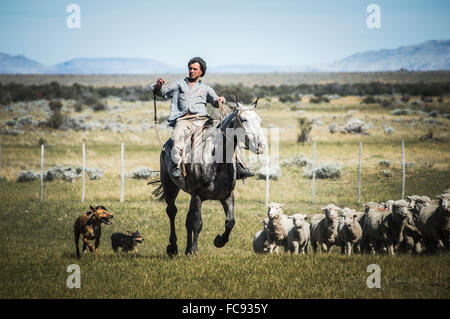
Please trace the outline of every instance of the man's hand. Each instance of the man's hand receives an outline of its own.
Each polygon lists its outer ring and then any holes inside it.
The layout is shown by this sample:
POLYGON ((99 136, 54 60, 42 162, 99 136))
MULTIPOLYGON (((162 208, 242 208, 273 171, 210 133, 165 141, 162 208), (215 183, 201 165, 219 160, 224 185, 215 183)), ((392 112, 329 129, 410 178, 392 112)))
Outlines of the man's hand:
POLYGON ((156 83, 155 89, 156 91, 160 91, 162 87, 162 86, 165 82, 165 80, 161 78, 158 78, 158 79, 156 83))
POLYGON ((223 96, 219 96, 217 100, 219 102, 222 104, 226 103, 225 102, 225 98, 223 96))

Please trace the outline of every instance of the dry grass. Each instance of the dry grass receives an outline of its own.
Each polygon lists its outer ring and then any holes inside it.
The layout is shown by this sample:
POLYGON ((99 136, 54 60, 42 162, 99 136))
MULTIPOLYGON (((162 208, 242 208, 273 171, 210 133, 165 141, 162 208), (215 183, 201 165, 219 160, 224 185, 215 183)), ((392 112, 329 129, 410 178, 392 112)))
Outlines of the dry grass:
MULTIPOLYGON (((265 181, 252 178, 236 184, 236 225, 226 246, 220 250, 214 247, 213 238, 224 229, 224 216, 220 203, 205 202, 202 209, 204 226, 200 235, 198 256, 189 259, 183 255, 186 234, 184 226, 189 200, 188 194, 180 193, 177 202, 179 214, 176 219, 181 256, 171 260, 166 257, 165 250, 168 240, 169 225, 164 204, 151 198, 151 188, 142 180, 126 179, 125 203, 120 204, 120 142, 126 143, 125 170, 130 171, 138 166, 148 166, 159 170, 159 145, 152 130, 141 133, 113 133, 109 131, 78 132, 37 129, 18 136, 0 136, 2 148, 1 176, 8 178, 0 184, 0 243, 1 253, 0 294, 2 298, 67 297, 84 298, 101 297, 194 298, 449 298, 449 254, 438 256, 340 256, 336 248, 330 256, 321 255, 295 256, 258 256, 252 253, 252 237, 261 227, 260 220, 265 217, 265 181), (40 167, 39 137, 46 140, 45 169, 58 164, 78 166, 82 164, 81 145, 85 142, 87 149, 87 167, 101 167, 105 176, 99 181, 86 181, 86 203, 81 203, 81 180, 70 182, 57 181, 45 183, 44 203, 39 203, 39 181, 18 184, 15 180, 21 170, 30 169, 38 171, 40 167), (72 228, 77 215, 86 210, 88 204, 105 205, 115 216, 112 226, 104 226, 99 261, 94 261, 92 255, 86 255, 78 262, 75 257, 72 228), (138 256, 115 255, 110 247, 109 236, 114 232, 124 232, 138 228, 145 239, 138 256), (66 289, 66 266, 73 263, 79 264, 82 270, 82 289, 66 289), (382 272, 382 289, 366 288, 367 266, 373 263, 380 265, 382 272)), ((359 141, 363 141, 362 202, 398 199, 401 195, 401 139, 405 140, 407 162, 415 163, 406 170, 406 193, 427 195, 433 198, 443 190, 450 187, 450 153, 449 120, 441 119, 445 124, 434 128, 440 141, 419 139, 432 127, 419 120, 421 116, 392 116, 389 110, 376 105, 361 105, 358 97, 348 97, 317 105, 304 102, 307 117, 321 120, 324 125, 315 125, 310 134, 317 145, 317 162, 340 162, 343 168, 342 175, 338 180, 316 180, 316 204, 311 204, 311 180, 303 178, 301 168, 283 168, 282 177, 270 183, 270 200, 286 203, 286 213, 304 212, 312 215, 328 203, 362 209, 356 202, 357 192, 356 182, 359 141), (374 123, 368 135, 330 134, 327 126, 334 121, 344 124, 349 115, 374 123), (389 159, 393 165, 391 178, 384 177, 378 164, 379 159, 389 159), (396 129, 393 135, 384 135, 382 123, 388 123, 396 129), (418 125, 412 126, 410 120, 417 121, 418 125)), ((286 104, 262 102, 258 111, 264 126, 273 125, 280 127, 279 156, 289 159, 296 153, 312 158, 312 145, 297 145, 297 114, 286 104)), ((153 120, 151 101, 137 104, 124 103, 120 113, 123 120, 138 123, 143 119, 153 120)), ((93 120, 112 117, 108 110, 91 114, 93 120)), ((6 121, 12 114, 0 111, 0 121, 6 121)), ((162 113, 168 112, 168 102, 158 104, 162 113)), ((159 132, 164 141, 172 133, 168 130, 159 132)))

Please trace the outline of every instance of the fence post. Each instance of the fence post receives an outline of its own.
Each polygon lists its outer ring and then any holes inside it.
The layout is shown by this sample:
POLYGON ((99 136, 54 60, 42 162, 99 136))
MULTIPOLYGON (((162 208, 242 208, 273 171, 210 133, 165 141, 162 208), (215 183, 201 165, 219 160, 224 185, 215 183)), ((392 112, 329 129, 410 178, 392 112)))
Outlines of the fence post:
POLYGON ((405 148, 404 141, 402 138, 402 194, 401 199, 404 199, 405 195, 405 169, 405 148))
POLYGON ((313 178, 313 182, 312 199, 312 204, 316 203, 315 202, 315 178, 316 160, 316 142, 314 142, 313 145, 313 178))
POLYGON ((124 200, 124 144, 122 141, 121 146, 121 193, 120 202, 121 204, 124 200))
POLYGON ((41 162, 40 179, 40 200, 42 203, 43 199, 43 180, 44 176, 43 172, 44 168, 44 144, 42 144, 41 147, 41 162))
POLYGON ((361 170, 362 152, 362 141, 360 141, 359 155, 358 170, 358 194, 357 203, 360 204, 361 202, 360 198, 361 196, 361 170))
POLYGON ((84 203, 85 193, 85 176, 86 162, 85 145, 84 143, 82 146, 82 149, 83 162, 82 173, 82 203, 84 203))

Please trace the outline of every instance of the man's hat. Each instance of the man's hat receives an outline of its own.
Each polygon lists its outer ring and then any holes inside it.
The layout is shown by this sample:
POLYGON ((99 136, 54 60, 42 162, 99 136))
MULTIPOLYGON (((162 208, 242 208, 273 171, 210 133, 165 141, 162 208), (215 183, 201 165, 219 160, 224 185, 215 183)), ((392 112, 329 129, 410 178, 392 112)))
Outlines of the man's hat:
POLYGON ((201 77, 203 77, 205 75, 206 71, 207 68, 206 63, 201 57, 195 57, 188 61, 188 67, 192 64, 196 62, 199 63, 202 71, 202 73, 201 77))

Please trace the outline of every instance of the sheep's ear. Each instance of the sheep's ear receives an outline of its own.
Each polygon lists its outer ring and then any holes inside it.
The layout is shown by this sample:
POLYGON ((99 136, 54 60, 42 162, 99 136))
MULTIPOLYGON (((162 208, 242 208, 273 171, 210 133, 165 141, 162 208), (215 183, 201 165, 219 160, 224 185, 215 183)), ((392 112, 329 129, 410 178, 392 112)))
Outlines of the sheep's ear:
POLYGON ((292 216, 287 216, 288 219, 294 219, 294 217, 292 216))
POLYGON ((411 197, 412 196, 407 196, 407 198, 410 202, 412 200, 411 197))
POLYGON ((279 207, 284 207, 286 205, 282 203, 282 205, 281 203, 279 207))

